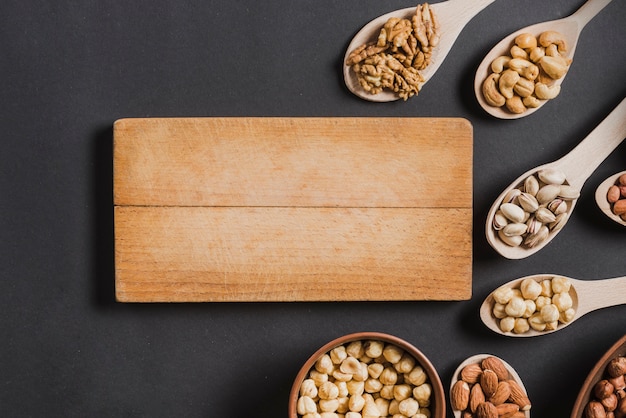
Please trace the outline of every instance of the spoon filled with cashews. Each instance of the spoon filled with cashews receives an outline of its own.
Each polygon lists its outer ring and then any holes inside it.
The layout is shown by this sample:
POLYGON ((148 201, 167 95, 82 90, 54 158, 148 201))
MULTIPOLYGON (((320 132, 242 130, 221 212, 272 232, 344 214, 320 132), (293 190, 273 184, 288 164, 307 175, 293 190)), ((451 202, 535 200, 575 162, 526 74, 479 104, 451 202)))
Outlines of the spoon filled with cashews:
POLYGON ((492 116, 502 119, 516 119, 530 115, 539 109, 550 100, 557 97, 573 59, 580 34, 587 23, 613 0, 589 0, 573 14, 566 18, 539 23, 520 29, 506 37, 493 47, 480 64, 476 72, 474 87, 476 98, 482 108, 492 116))
POLYGON ((509 282, 499 287, 488 295, 480 307, 480 318, 487 327, 498 334, 514 337, 530 337, 543 335, 561 330, 570 325, 588 313, 603 308, 626 304, 626 276, 597 280, 581 280, 553 274, 538 274, 520 278, 509 282))
POLYGON ((520 259, 530 256, 545 247, 562 229, 569 219, 575 207, 584 183, 595 170, 626 137, 626 98, 581 142, 572 150, 560 159, 529 170, 512 182, 495 200, 487 215, 485 229, 487 241, 500 255, 510 259, 520 259))
POLYGON ((448 0, 433 4, 425 3, 387 13, 372 20, 356 33, 347 48, 343 69, 344 81, 348 89, 358 97, 373 102, 391 102, 417 94, 426 82, 432 78, 447 56, 461 32, 470 20, 495 0, 448 0), (384 74, 369 74, 357 75, 354 63, 365 69, 364 60, 379 52, 384 52, 388 49, 401 48, 396 42, 392 42, 391 35, 386 35, 387 42, 380 46, 377 45, 382 38, 381 33, 393 32, 397 38, 406 42, 407 30, 411 32, 410 27, 411 21, 416 15, 416 11, 424 10, 428 6, 428 17, 423 18, 430 26, 439 28, 435 36, 417 37, 422 40, 416 40, 415 45, 402 45, 403 55, 415 55, 416 47, 425 50, 429 57, 423 68, 416 70, 417 65, 413 64, 406 67, 386 54, 380 59, 393 61, 392 70, 387 63, 368 65, 372 67, 385 66, 384 74), (414 87, 405 94, 399 94, 389 87, 382 88, 386 74, 398 78, 407 78, 414 82, 414 87), (408 28, 396 28, 386 32, 386 26, 391 19, 401 24, 408 20, 408 28), (361 49, 363 61, 354 60, 351 56, 357 49, 361 49), (400 71, 411 72, 410 77, 401 76, 400 71), (381 51, 371 51, 377 48, 381 51))

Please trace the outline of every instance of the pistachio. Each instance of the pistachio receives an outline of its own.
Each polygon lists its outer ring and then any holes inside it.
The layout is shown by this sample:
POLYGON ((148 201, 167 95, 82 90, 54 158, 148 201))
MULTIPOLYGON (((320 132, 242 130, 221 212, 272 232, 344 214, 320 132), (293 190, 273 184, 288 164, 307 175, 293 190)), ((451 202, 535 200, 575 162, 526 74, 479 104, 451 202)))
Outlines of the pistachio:
POLYGON ((556 215, 562 214, 563 213, 567 211, 567 203, 565 200, 557 198, 552 201, 548 203, 547 208, 551 211, 556 215))
POLYGON ((543 224, 539 221, 538 221, 536 217, 530 217, 526 223, 527 227, 527 232, 530 234, 536 234, 539 230, 543 224))
POLYGON ((523 223, 510 223, 503 228, 502 231, 503 234, 510 237, 512 236, 523 235, 527 230, 527 225, 523 223))
POLYGON ((531 194, 523 192, 518 198, 519 204, 526 212, 533 213, 539 209, 539 204, 535 196, 531 194))
POLYGON ((512 203, 505 203, 500 206, 500 209, 505 217, 510 220, 514 222, 519 223, 523 222, 525 217, 525 213, 522 208, 512 203))
POLYGON ((537 179, 534 175, 530 175, 525 179, 524 184, 524 192, 525 192, 535 197, 539 189, 539 183, 537 179))
POLYGON ((555 221, 556 220, 556 216, 548 209, 544 207, 540 207, 535 213, 535 218, 540 222, 545 224, 546 223, 550 223, 555 221))
POLYGON ((559 170, 549 168, 547 169, 543 169, 538 172, 538 176, 540 180, 547 184, 561 185, 565 182, 566 178, 565 174, 559 170))
POLYGON ((503 203, 517 203, 517 199, 522 192, 520 189, 514 188, 513 188, 506 193, 503 199, 503 203))
POLYGON ((556 216, 555 221, 549 224, 549 228, 550 230, 555 232, 561 230, 567 221, 568 217, 568 213, 561 213, 556 216))
POLYGON ((543 205, 555 199, 559 194, 561 190, 559 185, 551 184, 547 184, 539 189, 536 196, 539 203, 543 205))
POLYGON ((572 200, 577 199, 580 195, 580 191, 575 188, 569 185, 560 185, 560 190, 557 197, 561 197, 563 199, 568 200, 572 200))
POLYGON ((503 228, 508 224, 508 220, 507 219, 504 215, 501 210, 498 210, 495 215, 493 221, 493 226, 495 230, 499 230, 503 228))
POLYGON ((549 234, 549 230, 547 226, 543 225, 537 233, 527 236, 524 241, 524 244, 530 248, 534 247, 542 242, 547 239, 549 234))
POLYGON ((504 234, 502 230, 498 230, 498 237, 507 245, 508 245, 512 247, 516 247, 521 245, 524 239, 521 235, 513 236, 508 236, 504 234))

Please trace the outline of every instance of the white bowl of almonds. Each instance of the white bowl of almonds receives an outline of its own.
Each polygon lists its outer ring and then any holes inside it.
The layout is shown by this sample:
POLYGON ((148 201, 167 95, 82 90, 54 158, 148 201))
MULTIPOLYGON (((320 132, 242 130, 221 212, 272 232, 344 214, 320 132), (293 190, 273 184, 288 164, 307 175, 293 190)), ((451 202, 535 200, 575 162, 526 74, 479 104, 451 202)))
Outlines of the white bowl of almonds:
POLYGON ((418 418, 446 418, 444 390, 438 373, 427 357, 407 341, 391 335, 375 332, 361 332, 343 336, 329 342, 316 351, 303 365, 294 381, 289 398, 289 418, 360 418, 369 416, 384 417, 392 417, 397 414, 418 418))

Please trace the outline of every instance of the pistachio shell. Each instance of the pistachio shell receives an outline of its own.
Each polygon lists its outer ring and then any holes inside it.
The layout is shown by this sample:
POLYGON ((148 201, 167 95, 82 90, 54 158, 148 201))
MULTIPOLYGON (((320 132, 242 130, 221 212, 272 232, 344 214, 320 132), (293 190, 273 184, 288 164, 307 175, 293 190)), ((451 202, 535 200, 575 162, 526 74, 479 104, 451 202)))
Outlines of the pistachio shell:
POLYGON ((523 237, 519 235, 515 236, 508 236, 504 235, 503 231, 501 229, 498 233, 499 238, 506 244, 513 247, 517 247, 517 246, 521 245, 522 241, 523 241, 523 237))
POLYGON ((502 233, 507 236, 511 236, 522 235, 527 232, 527 225, 523 223, 511 223, 507 225, 502 229, 502 233))
POLYGON ((547 184, 551 184, 560 185, 564 183, 566 179, 566 177, 564 173, 558 170, 549 168, 547 169, 541 170, 537 173, 540 180, 547 184))
POLYGON ((518 197, 518 201, 520 205, 526 212, 533 213, 539 208, 539 204, 535 196, 531 194, 527 193, 523 193, 518 197))
POLYGON ((560 185, 548 184, 540 188, 536 196, 537 199, 540 205, 545 204, 555 199, 559 194, 561 190, 560 185))
POLYGON ((537 220, 545 224, 550 223, 555 221, 556 217, 550 210, 544 207, 540 207, 535 213, 535 216, 537 220))
POLYGON ((520 207, 514 204, 510 203, 505 203, 500 206, 500 209, 505 217, 510 220, 514 222, 519 223, 524 222, 526 215, 524 210, 520 207))
POLYGON ((569 200, 577 199, 580 195, 580 191, 575 188, 571 186, 567 185, 561 185, 558 197, 561 197, 562 199, 569 200))
POLYGON ((525 192, 535 197, 539 189, 539 183, 537 179, 534 175, 530 175, 532 176, 527 177, 524 182, 524 192, 525 192))

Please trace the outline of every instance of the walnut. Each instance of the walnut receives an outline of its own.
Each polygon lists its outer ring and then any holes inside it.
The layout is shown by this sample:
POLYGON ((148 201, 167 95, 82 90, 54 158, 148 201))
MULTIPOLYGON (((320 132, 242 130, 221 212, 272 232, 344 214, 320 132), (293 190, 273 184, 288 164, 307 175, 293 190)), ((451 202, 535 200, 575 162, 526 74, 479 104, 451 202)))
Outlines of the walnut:
POLYGON ((415 14, 411 19, 404 19, 395 17, 389 18, 380 31, 376 41, 362 45, 351 52, 345 64, 351 67, 363 89, 371 94, 378 94, 384 89, 392 90, 401 98, 405 100, 412 96, 417 95, 425 78, 418 72, 429 66, 433 48, 439 43, 439 23, 434 12, 425 2, 417 6, 415 14))

